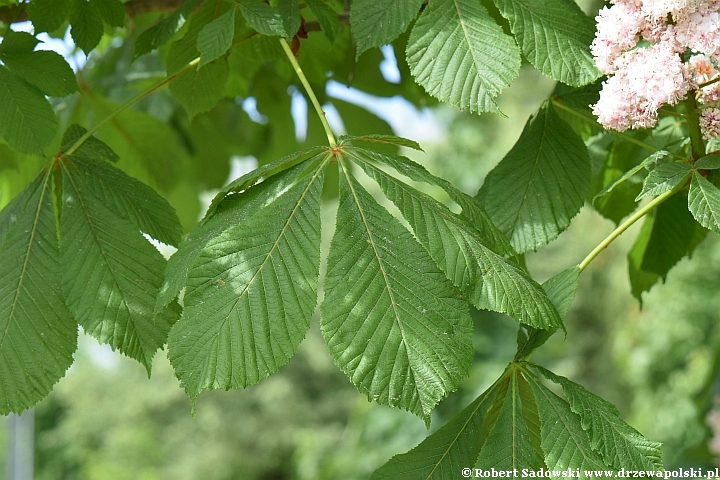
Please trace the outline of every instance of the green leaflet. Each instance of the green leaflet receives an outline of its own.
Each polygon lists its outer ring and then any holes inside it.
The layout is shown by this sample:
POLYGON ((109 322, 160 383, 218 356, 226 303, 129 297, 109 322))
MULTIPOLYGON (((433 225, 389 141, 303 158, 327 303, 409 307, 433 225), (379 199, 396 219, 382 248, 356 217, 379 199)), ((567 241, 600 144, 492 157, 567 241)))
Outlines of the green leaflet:
POLYGON ((44 172, 35 179, 0 214, 3 225, 0 229, 0 336, 0 414, 19 412, 32 406, 46 396, 72 363, 77 341, 77 325, 62 300, 61 287, 61 267, 59 260, 54 208, 52 202, 52 185, 50 173, 44 172))
POLYGON ((595 66, 589 47, 593 39, 595 30, 593 21, 583 13, 573 0, 548 0, 541 2, 534 0, 494 0, 502 15, 509 20, 513 33, 525 56, 536 68, 549 77, 569 85, 578 87, 592 82, 601 75, 595 66))
POLYGON ((590 160, 587 149, 582 141, 555 112, 551 104, 547 104, 529 120, 516 144, 501 162, 488 174, 478 196, 494 223, 509 237, 514 248, 520 253, 539 248, 556 238, 569 224, 571 220, 580 210, 590 186, 590 160))
POLYGON ((70 0, 34 0, 28 3, 27 7, 28 17, 32 21, 35 33, 46 32, 50 32, 55 30, 62 26, 68 16, 70 0))
POLYGON ((124 26, 125 20, 125 10, 123 4, 120 0, 91 0, 97 2, 97 8, 104 23, 113 27, 120 27, 124 26))
POLYGON ((371 134, 367 135, 357 136, 343 135, 338 138, 338 143, 343 144, 346 142, 362 141, 380 143, 392 145, 408 147, 420 151, 424 151, 418 143, 412 140, 392 135, 371 134))
MULTIPOLYGON (((504 256, 515 255, 515 251, 504 236, 493 223, 481 204, 477 200, 454 187, 451 183, 430 173, 422 166, 403 156, 382 154, 377 152, 359 148, 346 150, 353 156, 388 165, 403 175, 415 181, 422 182, 442 188, 454 202, 458 204, 462 209, 460 216, 481 234, 482 243, 498 254, 504 256)), ((434 203, 434 199, 429 202, 434 203)))
MULTIPOLYGON (((235 194, 227 197, 223 194, 221 200, 217 200, 216 205, 206 216, 201 223, 195 226, 182 241, 177 252, 170 257, 166 270, 165 279, 158 295, 155 311, 160 311, 178 296, 180 292, 187 282, 188 272, 195 263, 202 250, 209 242, 231 226, 241 223, 252 216, 255 211, 262 209, 270 204, 283 192, 294 184, 298 176, 314 159, 308 161, 274 175, 256 186, 251 184, 242 191, 242 195, 235 194)), ((243 179, 254 172, 249 172, 243 179)), ((262 170, 264 166, 253 171, 262 170)))
POLYGON ((638 201, 646 196, 662 194, 671 190, 687 179, 691 173, 692 169, 689 165, 677 162, 670 162, 660 164, 649 172, 644 182, 642 190, 635 200, 638 201))
POLYGON ((337 13, 322 0, 305 0, 306 4, 316 18, 321 28, 330 42, 333 43, 340 28, 340 26, 337 13))
POLYGON ((135 43, 134 58, 136 58, 158 48, 166 43, 173 37, 192 12, 198 0, 185 0, 185 2, 176 10, 155 25, 144 31, 138 38, 135 43))
POLYGON ((538 382, 536 378, 529 376, 528 382, 535 398, 540 424, 541 444, 547 468, 552 471, 573 470, 579 469, 583 471, 592 470, 607 470, 600 454, 591 448, 588 435, 583 428, 581 418, 571 410, 570 405, 556 395, 546 387, 538 382))
POLYGON ((622 469, 639 471, 643 470, 660 471, 664 470, 662 459, 661 444, 647 440, 642 435, 621 419, 615 406, 588 391, 583 387, 561 376, 556 375, 542 367, 534 366, 538 371, 548 379, 561 386, 573 412, 580 416, 582 423, 582 428, 589 434, 591 447, 600 453, 608 465, 617 470, 622 469))
POLYGON ((145 184, 129 176, 120 170, 96 160, 87 160, 72 156, 72 162, 78 169, 78 174, 83 177, 83 181, 89 192, 99 199, 117 216, 130 221, 142 232, 159 241, 169 245, 178 246, 182 236, 182 228, 176 213, 166 200, 145 184))
POLYGON ((519 383, 522 379, 520 372, 510 368, 510 382, 497 417, 488 434, 481 449, 477 463, 477 467, 487 470, 493 469, 506 471, 515 469, 519 472, 523 469, 538 470, 544 466, 541 458, 537 455, 534 447, 530 440, 530 432, 525 420, 524 415, 531 410, 530 406, 526 407, 521 401, 519 383))
POLYGON ((298 32, 301 24, 301 20, 300 9, 298 0, 278 0, 278 10, 282 19, 285 32, 286 32, 286 37, 291 38, 298 32))
POLYGON ((183 387, 194 402, 201 390, 220 388, 241 388, 258 382, 276 371, 291 358, 308 330, 310 319, 316 306, 320 258, 320 198, 327 161, 318 163, 296 184, 273 201, 272 207, 256 209, 239 223, 213 239, 202 249, 189 273, 183 317, 172 330, 168 342, 168 356, 183 387))
POLYGON ((87 56, 99 43, 104 33, 103 21, 98 4, 98 0, 71 0, 70 14, 71 32, 72 37, 77 46, 81 48, 87 56))
POLYGON ((371 48, 389 44, 405 31, 411 22, 415 19, 422 4, 423 0, 408 0, 404 1, 388 0, 356 0, 350 4, 350 23, 353 35, 357 43, 356 57, 360 56, 363 52, 371 48))
POLYGON ((495 401, 499 386, 497 382, 436 432, 428 436, 417 446, 408 452, 395 456, 372 475, 371 480, 395 479, 400 480, 448 480, 457 478, 458 473, 464 468, 475 464, 482 445, 478 440, 488 410, 495 401))
POLYGON ((478 308, 491 310, 508 314, 525 324, 544 329, 560 327, 561 321, 555 308, 541 287, 535 282, 518 266, 509 262, 484 245, 485 240, 481 233, 435 200, 392 177, 360 158, 356 157, 359 161, 358 165, 379 184, 384 193, 399 209, 412 228, 415 235, 425 247, 433 259, 451 281, 466 294, 470 302, 478 308))
MULTIPOLYGON (((201 68, 192 70, 180 76, 169 84, 169 89, 174 96, 186 110, 191 119, 199 113, 210 110, 225 95, 225 87, 229 74, 226 58, 218 58, 201 68)), ((198 11, 192 15, 188 31, 182 38, 171 45, 166 61, 168 74, 173 74, 183 69, 192 61, 202 55, 198 50, 200 33, 207 25, 235 6, 225 2, 213 2, 209 1, 203 3, 198 11)))
POLYGON ((642 265, 652 232, 653 220, 652 216, 646 216, 636 239, 632 247, 627 256, 628 260, 629 277, 631 285, 631 291, 634 297, 642 304, 642 292, 650 290, 654 284, 660 280, 660 275, 642 270, 642 265))
MULTIPOLYGON (((80 158, 92 160, 100 160, 112 162, 118 162, 119 156, 106 144, 93 136, 91 136, 71 155, 75 158, 80 158)), ((63 136, 61 147, 61 152, 67 152, 81 137, 87 133, 87 130, 77 124, 73 124, 68 127, 63 136)))
POLYGON ((36 90, 28 85, 4 66, 0 66, 0 136, 13 148, 23 153, 41 154, 54 137, 57 131, 58 121, 51 106, 45 97, 36 90))
POLYGON ((336 228, 330 248, 325 286, 325 298, 321 308, 321 329, 331 355, 339 367, 348 375, 359 390, 377 402, 411 411, 429 423, 430 410, 445 396, 456 388, 460 380, 466 375, 471 362, 472 350, 471 338, 472 324, 466 304, 427 253, 404 227, 372 198, 349 173, 346 160, 340 158, 340 192, 336 228))
MULTIPOLYGON (((154 316, 155 299, 162 280, 166 261, 133 224, 105 205, 106 199, 96 197, 92 184, 88 183, 88 172, 83 171, 86 162, 73 163, 71 159, 62 168, 62 205, 60 219, 60 250, 63 273, 63 293, 70 311, 86 332, 144 365, 149 373, 153 356, 164 344, 171 326, 177 318, 177 313, 170 308, 154 316)), ((137 211, 139 206, 135 205, 132 210, 137 211)), ((110 197, 110 205, 116 200, 110 197)))
POLYGON ((200 61, 198 65, 198 69, 215 60, 226 53, 232 44, 235 26, 235 8, 231 8, 224 13, 205 25, 200 31, 197 38, 197 49, 200 53, 200 61))
POLYGON ((235 0, 239 5, 242 15, 250 26, 259 33, 263 35, 274 36, 288 36, 285 31, 283 20, 279 13, 269 5, 260 0, 235 0))
POLYGON ((35 87, 44 94, 49 96, 60 97, 72 94, 79 89, 74 72, 65 60, 55 52, 47 51, 32 51, 27 53, 15 54, 0 54, 0 59, 10 71, 29 84, 35 87))
POLYGON ((442 101, 472 112, 500 112, 494 99, 518 74, 521 63, 519 49, 515 43, 490 16, 485 8, 477 0, 431 0, 416 22, 411 32, 406 51, 406 56, 412 74, 418 83, 426 89, 428 93, 442 101))
POLYGON ((720 169, 720 155, 716 154, 711 154, 713 155, 708 155, 697 160, 693 166, 697 169, 702 169, 709 170, 720 169))
POLYGON ((695 219, 704 227, 714 231, 720 234, 720 190, 714 185, 703 177, 697 172, 693 172, 688 197, 688 206, 695 219))
MULTIPOLYGON (((669 152, 662 150, 649 155, 643 161, 631 168, 621 176, 608 184, 592 198, 593 203, 594 203, 605 195, 609 194, 617 187, 621 185, 642 170, 654 170, 658 163, 667 156, 669 155, 669 152)), ((634 200, 637 201, 640 197, 642 193, 634 200)))

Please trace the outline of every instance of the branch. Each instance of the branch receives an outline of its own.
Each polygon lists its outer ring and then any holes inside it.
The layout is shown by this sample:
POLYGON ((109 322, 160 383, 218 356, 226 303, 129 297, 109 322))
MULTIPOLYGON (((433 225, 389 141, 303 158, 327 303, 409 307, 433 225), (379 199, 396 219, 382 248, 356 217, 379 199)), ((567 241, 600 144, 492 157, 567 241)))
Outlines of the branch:
MULTIPOLYGON (((174 11, 184 3, 184 0, 131 0, 124 4, 126 17, 131 18, 142 14, 156 12, 170 12, 174 11)), ((17 15, 18 10, 23 5, 12 5, 10 6, 0 7, 0 21, 6 24, 27 21, 28 19, 26 8, 17 15)))

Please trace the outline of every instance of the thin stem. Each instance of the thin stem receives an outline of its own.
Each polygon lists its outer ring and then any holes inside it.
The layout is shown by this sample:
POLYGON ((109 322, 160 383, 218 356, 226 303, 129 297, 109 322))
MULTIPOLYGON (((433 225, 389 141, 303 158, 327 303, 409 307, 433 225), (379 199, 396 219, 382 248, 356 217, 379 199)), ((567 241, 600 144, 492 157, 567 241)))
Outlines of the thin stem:
POLYGON ((103 126, 132 105, 182 75, 190 71, 197 66, 200 60, 199 57, 189 63, 182 69, 177 72, 162 79, 136 95, 127 101, 90 129, 82 136, 64 153, 67 155, 71 155, 77 151, 82 145, 86 141, 93 135, 103 126))
POLYGON ((694 160, 696 160, 705 155, 705 145, 699 123, 699 118, 698 109, 695 97, 695 91, 691 90, 683 101, 686 110, 687 124, 691 142, 692 155, 694 160))
POLYGON ((658 113, 665 115, 671 116, 684 119, 687 118, 686 115, 676 112, 668 110, 662 108, 658 110, 658 113))
POLYGON ((319 117, 327 136, 330 147, 334 149, 337 147, 337 142, 327 121, 325 114, 304 73, 299 65, 295 56, 287 42, 284 38, 280 38, 280 42, 285 52, 309 97, 319 117))
POLYGON ((698 89, 701 89, 707 86, 711 85, 720 81, 720 77, 716 77, 716 78, 707 81, 698 85, 698 89))
POLYGON ((579 265, 581 273, 595 257, 596 257, 606 248, 619 236, 638 220, 643 217, 684 187, 685 182, 681 182, 678 186, 673 189, 658 196, 639 210, 620 225, 593 250, 579 265))

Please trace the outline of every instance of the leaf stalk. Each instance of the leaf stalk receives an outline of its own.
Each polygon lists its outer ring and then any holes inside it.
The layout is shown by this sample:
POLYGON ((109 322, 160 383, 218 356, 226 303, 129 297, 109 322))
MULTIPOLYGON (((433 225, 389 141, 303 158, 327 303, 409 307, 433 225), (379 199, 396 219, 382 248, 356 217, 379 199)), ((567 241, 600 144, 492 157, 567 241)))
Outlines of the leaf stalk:
POLYGON ((330 147, 333 149, 337 148, 337 142, 333 133, 327 121, 326 116, 313 90, 303 72, 295 56, 287 42, 284 38, 280 38, 281 45, 300 80, 312 104, 316 111, 326 133, 330 147))

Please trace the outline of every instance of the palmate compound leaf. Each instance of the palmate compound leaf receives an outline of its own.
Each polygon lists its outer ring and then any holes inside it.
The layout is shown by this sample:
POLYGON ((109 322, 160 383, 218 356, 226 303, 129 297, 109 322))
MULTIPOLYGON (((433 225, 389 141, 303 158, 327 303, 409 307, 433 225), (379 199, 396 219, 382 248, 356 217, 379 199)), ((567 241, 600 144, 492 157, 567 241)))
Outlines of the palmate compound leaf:
POLYGON ((0 414, 19 412, 32 406, 46 396, 72 363, 77 343, 77 324, 63 302, 61 290, 61 276, 51 177, 49 173, 43 172, 34 180, 0 212, 0 301, 0 414))
POLYGON ((561 386, 564 394, 568 400, 572 411, 581 417, 582 427, 589 435, 592 448, 600 453, 608 466, 618 470, 622 468, 637 471, 659 471, 664 469, 661 457, 661 444, 647 439, 620 418, 619 413, 614 405, 588 391, 583 387, 561 376, 555 374, 539 366, 534 366, 544 377, 561 386))
POLYGON ((506 34, 477 0, 431 0, 413 27, 407 46, 406 57, 412 74, 420 85, 430 94, 442 101, 472 112, 500 112, 494 99, 518 74, 521 62, 519 49, 512 38, 506 34))
POLYGON ((357 57, 370 48, 389 44, 404 32, 417 15, 424 0, 407 0, 403 1, 391 0, 356 0, 350 4, 350 23, 354 37, 357 43, 357 57))
MULTIPOLYGON (((71 312, 86 332, 124 354, 139 361, 150 373, 153 356, 165 343, 169 331, 179 314, 177 305, 173 304, 155 316, 154 310, 157 293, 162 281, 166 262, 158 250, 144 238, 139 228, 121 214, 141 210, 141 206, 135 205, 123 211, 117 196, 97 196, 99 186, 91 179, 96 170, 85 170, 88 161, 74 161, 66 156, 62 169, 62 204, 60 208, 60 249, 62 269, 63 294, 71 312)), ((129 194, 122 200, 135 201, 129 194)))
POLYGON ((602 75, 595 66, 589 47, 595 32, 593 20, 587 17, 573 0, 546 0, 542 2, 535 0, 494 0, 502 15, 509 20, 513 32, 526 58, 542 73, 554 79, 569 85, 578 87, 590 83, 602 75))
POLYGON ((511 244, 520 253, 539 248, 556 238, 569 224, 571 220, 580 210, 590 186, 590 158, 586 147, 580 138, 555 112, 551 104, 546 104, 529 120, 516 144, 506 156, 488 175, 478 194, 492 220, 511 240, 511 244))
POLYGON ((367 174, 377 182, 385 194, 399 209, 412 228, 415 235, 453 284, 462 290, 473 305, 479 308, 505 313, 530 326, 545 329, 557 328, 562 325, 559 314, 544 290, 519 267, 498 255, 485 245, 486 240, 481 232, 437 201, 389 175, 370 163, 368 159, 380 159, 385 162, 392 158, 358 149, 348 149, 348 153, 367 174))
POLYGON ((292 357, 309 328, 310 319, 316 306, 320 258, 320 203, 323 180, 328 160, 324 159, 299 166, 308 168, 303 177, 273 200, 271 205, 244 211, 249 214, 237 224, 216 236, 203 247, 188 274, 183 316, 171 331, 168 341, 168 356, 183 387, 194 402, 201 390, 240 388, 256 383, 275 372, 292 357))
POLYGON ((600 471, 608 470, 600 453, 591 448, 589 436, 583 428, 580 416, 573 412, 569 404, 539 382, 537 378, 525 371, 527 375, 527 380, 534 397, 540 423, 540 438, 547 468, 552 471, 560 471, 569 469, 574 472, 578 469, 582 472, 587 470, 600 471))
POLYGON ((488 411, 507 388, 507 381, 502 386, 499 380, 436 432, 428 436, 418 445, 407 453, 397 455, 373 473, 371 480, 395 479, 400 480, 447 480, 456 479, 463 468, 474 465, 483 445, 480 441, 481 431, 486 420, 488 411))
POLYGON ((471 334, 472 324, 467 304, 423 248, 401 224, 372 198, 350 174, 347 159, 340 158, 339 203, 335 233, 330 248, 325 286, 325 297, 321 309, 321 329, 331 356, 361 392, 379 403, 402 408, 418 415, 428 423, 431 410, 442 398, 455 389, 470 367, 472 352, 471 334))
MULTIPOLYGON (((296 182, 298 176, 309 163, 320 158, 320 153, 291 168, 292 163, 304 155, 298 153, 260 167, 238 178, 218 193, 214 199, 204 219, 184 237, 177 252, 170 258, 166 269, 165 280, 158 295, 155 311, 159 312, 177 297, 186 284, 189 270, 194 264, 199 254, 208 242, 219 235, 231 225, 238 224, 248 218, 257 210, 266 206, 296 182), (272 175, 278 168, 288 168, 280 173, 272 175), (255 183, 264 176, 269 176, 262 183, 255 183)), ((322 152, 322 148, 315 148, 312 152, 322 152)))

